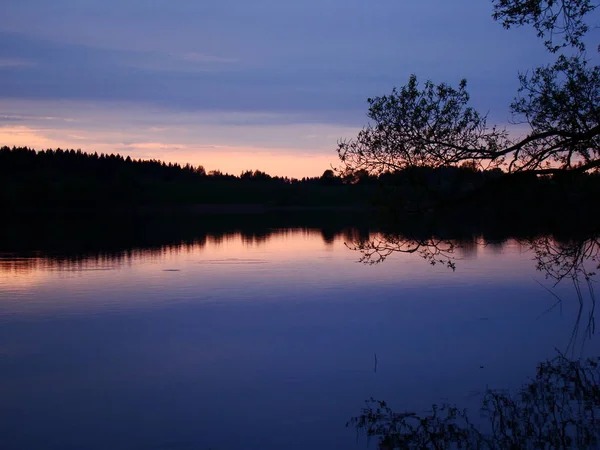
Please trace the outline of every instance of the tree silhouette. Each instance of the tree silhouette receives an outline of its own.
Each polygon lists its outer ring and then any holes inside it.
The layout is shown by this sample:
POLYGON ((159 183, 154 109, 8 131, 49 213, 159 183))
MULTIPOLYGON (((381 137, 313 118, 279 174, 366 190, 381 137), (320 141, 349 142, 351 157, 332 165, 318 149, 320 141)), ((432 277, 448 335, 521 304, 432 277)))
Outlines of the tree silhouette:
POLYGON ((451 240, 433 237, 425 238, 411 238, 393 233, 385 233, 372 238, 367 237, 345 244, 349 249, 359 251, 361 255, 359 262, 371 265, 382 263, 389 256, 395 253, 418 254, 432 265, 441 264, 455 271, 456 267, 455 261, 456 257, 454 253, 456 248, 456 243, 451 240))
POLYGON ((585 361, 571 360, 561 355, 538 365, 536 374, 526 385, 515 394, 498 390, 488 390, 483 397, 481 410, 484 426, 477 426, 470 420, 468 412, 451 405, 433 405, 431 414, 422 415, 412 412, 394 412, 385 401, 369 400, 359 416, 352 418, 347 425, 355 427, 358 432, 377 439, 379 448, 383 450, 404 449, 449 449, 453 448, 476 449, 581 449, 596 448, 600 442, 600 428, 598 424, 600 409, 600 358, 592 358, 585 361))
POLYGON ((420 83, 413 74, 406 85, 388 95, 368 99, 370 124, 361 130, 356 138, 339 142, 337 151, 341 163, 340 172, 344 173, 365 170, 371 173, 391 172, 419 166, 439 167, 469 163, 473 168, 488 169, 502 167, 511 172, 529 172, 537 174, 556 174, 567 170, 575 173, 597 170, 600 166, 600 67, 591 63, 585 51, 584 37, 591 25, 587 22, 590 14, 597 6, 588 0, 494 0, 494 17, 507 28, 523 25, 532 25, 551 54, 557 54, 555 62, 519 76, 520 88, 510 108, 516 120, 529 125, 530 132, 524 137, 514 139, 507 129, 489 125, 487 117, 470 106, 466 80, 462 80, 457 87, 430 82, 420 83))
POLYGON ((136 207, 207 205, 219 204, 238 205, 242 204, 267 205, 274 208, 291 205, 331 207, 366 204, 370 188, 363 186, 353 186, 331 172, 330 178, 306 178, 302 180, 270 175, 260 170, 246 171, 237 176, 214 170, 207 173, 203 166, 182 165, 154 160, 140 160, 117 154, 84 153, 80 150, 51 149, 36 151, 26 147, 0 147, 0 208, 6 211, 45 212, 54 213, 62 208, 74 211, 101 211, 112 208, 134 211, 136 207))
MULTIPOLYGON (((358 416, 353 417, 347 424, 368 437, 375 438, 380 449, 385 450, 410 448, 421 449, 447 449, 454 448, 477 449, 518 449, 522 448, 563 449, 597 448, 600 443, 600 358, 591 358, 584 361, 567 357, 567 353, 575 352, 575 343, 581 324, 583 305, 582 282, 588 289, 591 302, 586 330, 586 337, 594 332, 595 297, 592 283, 595 270, 600 269, 600 241, 595 231, 570 240, 558 240, 549 236, 518 239, 521 244, 529 246, 535 256, 536 268, 556 283, 566 280, 573 282, 580 303, 572 334, 565 353, 539 364, 535 376, 514 394, 505 390, 488 389, 482 397, 480 420, 476 425, 467 411, 450 404, 433 405, 430 413, 420 414, 413 411, 397 412, 387 402, 371 398, 358 416)), ((367 264, 380 263, 395 252, 418 254, 431 264, 442 263, 454 270, 457 251, 463 247, 460 240, 434 237, 426 238, 414 238, 391 233, 382 233, 372 237, 357 238, 347 246, 361 252, 361 261, 367 264)), ((563 301, 557 297, 558 301, 550 310, 563 301)))

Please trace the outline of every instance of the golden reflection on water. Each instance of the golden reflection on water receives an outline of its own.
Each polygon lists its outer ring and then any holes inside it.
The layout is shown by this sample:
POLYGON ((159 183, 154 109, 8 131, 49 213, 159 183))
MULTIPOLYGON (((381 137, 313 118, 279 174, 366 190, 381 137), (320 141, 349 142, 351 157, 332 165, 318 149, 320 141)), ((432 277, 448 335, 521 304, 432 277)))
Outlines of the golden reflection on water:
POLYGON ((0 271, 3 276, 13 276, 21 277, 42 271, 65 271, 110 270, 129 265, 136 260, 155 261, 171 261, 185 254, 192 257, 201 255, 206 258, 217 257, 226 252, 231 258, 240 257, 252 248, 267 247, 275 258, 278 254, 285 259, 293 259, 308 254, 325 246, 333 247, 356 238, 356 232, 351 229, 331 237, 324 235, 323 231, 314 229, 273 229, 267 233, 255 234, 236 232, 208 235, 200 239, 189 240, 174 244, 167 244, 152 248, 125 249, 120 251, 88 253, 83 252, 66 254, 37 252, 26 254, 0 253, 0 271))
POLYGON ((108 251, 83 251, 66 253, 32 252, 25 254, 8 253, 0 254, 0 314, 94 307, 112 308, 171 301, 174 297, 202 301, 220 299, 222 291, 239 289, 241 298, 247 292, 261 290, 265 297, 274 296, 288 286, 299 290, 309 286, 315 289, 326 289, 352 286, 399 285, 429 286, 452 283, 479 283, 486 279, 496 282, 530 277, 535 267, 525 246, 511 240, 498 244, 488 244, 481 238, 460 242, 453 256, 459 266, 455 273, 445 267, 432 267, 417 254, 395 254, 383 264, 368 267, 358 262, 360 254, 350 249, 352 243, 360 239, 377 238, 378 234, 351 229, 330 233, 321 229, 298 228, 294 229, 272 229, 258 233, 238 232, 206 234, 200 238, 146 248, 127 248, 108 251))
MULTIPOLYGON (((349 228, 340 233, 327 233, 323 229, 273 229, 263 233, 252 234, 237 232, 210 234, 197 239, 147 248, 131 248, 115 251, 81 252, 64 254, 36 252, 23 254, 9 253, 0 253, 0 275, 5 278, 17 278, 23 281, 24 277, 32 281, 38 278, 45 278, 46 272, 61 271, 68 272, 114 270, 131 265, 138 261, 168 263, 178 261, 184 254, 188 258, 202 258, 209 261, 215 261, 226 255, 228 259, 243 258, 252 249, 267 252, 270 260, 297 260, 306 258, 310 259, 316 252, 327 250, 340 250, 361 239, 376 239, 382 237, 381 233, 361 234, 358 230, 349 228)), ((529 247, 515 240, 509 240, 499 243, 487 242, 481 237, 470 240, 448 241, 456 245, 453 256, 457 260, 480 258, 504 253, 519 254, 529 251, 529 247)), ((402 258, 402 252, 395 257, 402 258)))

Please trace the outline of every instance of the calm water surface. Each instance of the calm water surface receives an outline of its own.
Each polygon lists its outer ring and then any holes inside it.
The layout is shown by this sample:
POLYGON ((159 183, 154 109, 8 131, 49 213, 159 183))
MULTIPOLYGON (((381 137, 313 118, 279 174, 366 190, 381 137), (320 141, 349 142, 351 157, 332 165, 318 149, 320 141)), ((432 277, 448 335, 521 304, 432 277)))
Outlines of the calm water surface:
POLYGON ((488 387, 516 389, 535 373, 536 363, 560 353, 600 355, 597 337, 585 332, 590 306, 584 301, 583 312, 570 280, 555 286, 536 267, 535 254, 528 246, 511 240, 493 246, 480 239, 455 251, 456 271, 439 264, 432 266, 418 254, 394 253, 379 265, 359 264, 360 253, 345 246, 354 239, 351 231, 331 237, 316 230, 282 228, 259 238, 230 233, 184 244, 78 256, 29 252, 2 253, 0 260, 0 449, 302 449, 365 448, 367 442, 344 424, 372 397, 386 399, 395 409, 424 411, 433 403, 448 402, 477 410, 480 394, 488 387))

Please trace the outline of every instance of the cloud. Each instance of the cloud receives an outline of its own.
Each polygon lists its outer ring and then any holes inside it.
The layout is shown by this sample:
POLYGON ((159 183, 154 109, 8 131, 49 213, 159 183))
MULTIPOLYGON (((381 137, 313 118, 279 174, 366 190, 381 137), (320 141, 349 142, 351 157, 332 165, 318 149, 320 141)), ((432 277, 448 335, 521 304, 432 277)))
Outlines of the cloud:
MULTIPOLYGON (((88 152, 109 153, 119 152, 135 158, 147 158, 202 164, 216 169, 233 171, 244 165, 244 169, 250 169, 253 155, 281 155, 279 167, 287 167, 294 176, 303 176, 325 170, 321 161, 327 159, 327 168, 336 157, 335 150, 338 139, 353 136, 358 132, 358 128, 325 123, 302 122, 295 117, 278 116, 274 114, 193 112, 174 114, 167 110, 142 108, 134 104, 102 104, 82 102, 22 101, 14 100, 6 103, 5 108, 14 111, 13 116, 25 117, 23 111, 38 110, 38 116, 30 116, 17 127, 0 127, 0 145, 22 145, 43 148, 51 147, 78 148, 88 152), (307 166, 312 157, 315 165, 313 172, 300 173, 299 168, 307 166), (293 165, 294 158, 300 158, 302 165, 293 165), (53 113, 52 120, 47 119, 49 111, 53 113), (77 117, 77 121, 66 121, 73 117, 77 117)), ((252 168, 263 170, 262 166, 276 170, 276 165, 263 161, 260 166, 252 168)))
POLYGON ((220 71, 228 65, 233 64, 239 61, 237 58, 233 58, 202 54, 193 52, 181 54, 174 53, 164 54, 153 52, 132 52, 124 66, 141 69, 146 71, 165 72, 195 73, 213 71, 220 71))
MULTIPOLYGON (((223 111, 296 112, 304 114, 363 109, 365 94, 358 94, 358 83, 336 83, 335 79, 342 73, 315 73, 308 69, 296 71, 285 68, 275 71, 252 67, 242 67, 226 58, 210 57, 201 62, 176 59, 169 55, 139 52, 100 50, 88 47, 37 40, 15 34, 0 33, 0 58, 12 58, 14 53, 22 53, 36 65, 22 70, 0 71, 0 98, 11 99, 84 100, 92 101, 135 102, 179 110, 223 111), (302 86, 313 86, 312 92, 303 91, 302 86)), ((346 120, 348 114, 330 114, 332 121, 346 120)))
POLYGON ((7 123, 12 124, 16 122, 22 122, 26 119, 24 117, 16 116, 4 115, 0 115, 0 124, 5 123, 7 123))
POLYGON ((44 131, 24 126, 5 126, 0 128, 0 145, 30 147, 38 149, 43 149, 61 146, 56 141, 43 135, 44 131))
POLYGON ((131 143, 123 143, 120 148, 130 150, 179 150, 186 149, 187 146, 179 144, 167 144, 159 142, 135 142, 131 143))
POLYGON ((506 111, 517 86, 516 72, 545 57, 545 53, 534 37, 524 42, 521 31, 508 33, 492 21, 490 5, 460 0, 451 3, 432 0, 417 3, 382 0, 375 6, 363 0, 310 0, 300 3, 263 0, 250 3, 239 0, 229 0, 209 5, 187 0, 167 4, 134 1, 116 6, 115 0, 81 2, 57 0, 50 9, 42 0, 29 0, 27 7, 14 0, 6 0, 2 7, 8 20, 0 26, 0 58, 25 58, 37 65, 0 74, 0 98, 57 99, 134 102, 156 105, 176 111, 230 111, 326 115, 335 123, 365 123, 366 98, 387 93, 395 86, 404 84, 412 72, 423 78, 456 83, 463 77, 475 79, 473 98, 481 98, 486 110, 506 111), (17 25, 25 19, 36 22, 43 15, 44 19, 34 31, 17 25))
POLYGON ((239 62, 239 58, 231 58, 202 54, 195 52, 188 52, 180 55, 174 54, 173 56, 182 60, 197 63, 234 63, 239 62))
POLYGON ((16 58, 0 58, 0 69, 5 68, 26 67, 30 67, 34 65, 34 62, 16 58))
POLYGON ((89 140, 89 138, 85 136, 76 134, 66 134, 66 137, 71 140, 80 141, 85 141, 89 140))

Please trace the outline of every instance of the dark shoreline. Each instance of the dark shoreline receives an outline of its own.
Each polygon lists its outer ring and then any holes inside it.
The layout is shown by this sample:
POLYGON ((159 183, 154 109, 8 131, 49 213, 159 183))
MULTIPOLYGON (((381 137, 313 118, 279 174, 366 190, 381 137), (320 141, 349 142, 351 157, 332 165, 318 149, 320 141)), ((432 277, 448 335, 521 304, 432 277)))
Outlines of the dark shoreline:
POLYGON ((111 207, 104 206, 96 207, 52 207, 48 208, 38 207, 24 207, 5 210, 5 218, 18 218, 30 216, 45 217, 65 217, 114 216, 161 215, 173 214, 198 216, 209 215, 249 215, 279 213, 322 213, 326 214, 335 213, 371 213, 376 212, 377 208, 361 205, 319 206, 286 206, 263 204, 199 204, 165 205, 158 205, 123 206, 111 207))
POLYGON ((483 237, 487 242, 503 242, 510 238, 525 239, 541 236, 551 236, 564 242, 600 231, 600 220, 595 209, 579 210, 578 215, 568 215, 560 212, 546 211, 547 215, 540 215, 538 210, 521 211, 522 217, 497 210, 451 210, 435 213, 386 215, 372 207, 277 207, 265 205, 192 205, 192 207, 166 207, 96 210, 55 209, 22 211, 18 214, 4 216, 0 224, 0 253, 23 253, 60 254, 77 256, 128 251, 134 249, 154 249, 166 246, 192 244, 205 241, 208 237, 219 238, 238 234, 251 241, 260 241, 285 230, 295 229, 320 233, 325 243, 333 242, 338 237, 343 237, 345 242, 368 237, 374 233, 380 233, 384 236, 398 236, 418 240, 432 238, 468 241, 483 237))

